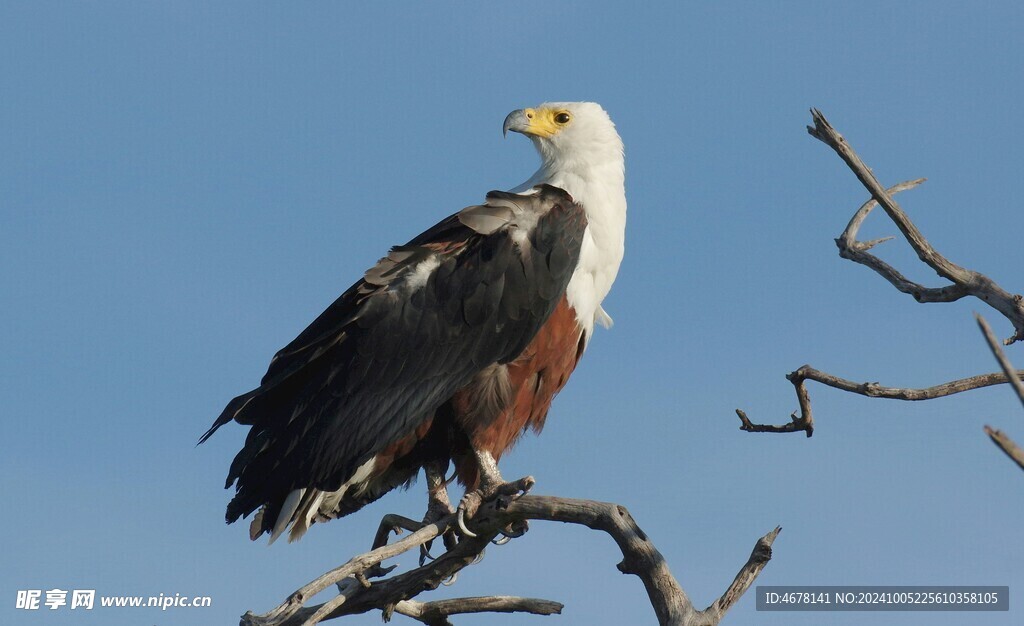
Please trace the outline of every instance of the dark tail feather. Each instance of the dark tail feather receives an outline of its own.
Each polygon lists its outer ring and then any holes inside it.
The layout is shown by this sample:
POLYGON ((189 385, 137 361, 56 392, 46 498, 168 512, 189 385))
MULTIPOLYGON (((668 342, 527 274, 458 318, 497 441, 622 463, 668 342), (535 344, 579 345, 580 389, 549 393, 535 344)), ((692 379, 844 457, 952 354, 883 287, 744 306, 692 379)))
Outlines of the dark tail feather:
POLYGON ((213 424, 200 438, 197 445, 204 443, 217 429, 233 420, 246 403, 260 392, 260 389, 256 389, 231 400, 213 424))

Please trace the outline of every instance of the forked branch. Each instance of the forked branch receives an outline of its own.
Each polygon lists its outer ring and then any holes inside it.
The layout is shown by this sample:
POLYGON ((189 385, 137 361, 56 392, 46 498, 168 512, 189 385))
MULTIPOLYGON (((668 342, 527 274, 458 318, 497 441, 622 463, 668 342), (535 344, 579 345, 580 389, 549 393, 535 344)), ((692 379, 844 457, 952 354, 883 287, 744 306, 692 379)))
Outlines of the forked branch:
MULTIPOLYGON (((974 296, 1000 313, 1013 325, 1015 333, 1003 343, 1008 344, 1024 339, 1024 299, 1019 295, 1009 293, 985 275, 962 267, 948 260, 929 243, 893 198, 896 194, 919 186, 925 179, 907 181, 885 189, 841 134, 835 130, 819 110, 811 109, 814 125, 807 128, 810 134, 830 147, 840 156, 870 193, 872 197, 857 210, 840 236, 835 240, 842 257, 872 269, 900 291, 911 295, 920 303, 952 302, 967 296, 974 296), (910 280, 892 266, 871 253, 871 249, 892 237, 863 242, 856 240, 859 229, 874 207, 881 205, 922 261, 952 284, 939 287, 927 287, 910 280)), ((794 385, 800 410, 792 414, 788 423, 780 425, 754 424, 741 409, 735 410, 741 421, 741 429, 750 432, 805 432, 809 438, 813 433, 814 423, 810 400, 804 381, 813 380, 834 388, 871 397, 916 401, 936 398, 1011 381, 1020 384, 1008 365, 1004 363, 1004 373, 991 373, 953 381, 923 389, 884 387, 876 383, 858 383, 840 378, 805 365, 786 376, 794 385)))
POLYGON ((394 543, 355 557, 343 566, 326 573, 293 593, 279 606, 264 615, 245 614, 241 626, 308 626, 347 615, 380 609, 387 620, 396 612, 427 624, 448 624, 449 616, 465 613, 497 611, 548 615, 560 612, 562 606, 553 601, 502 596, 423 602, 411 600, 416 596, 437 586, 480 558, 485 548, 508 526, 520 527, 528 520, 556 521, 581 525, 607 533, 617 544, 624 557, 617 568, 624 573, 634 574, 642 580, 659 623, 664 625, 715 626, 753 583, 771 557, 771 546, 781 529, 777 528, 758 540, 749 558, 724 594, 704 610, 697 610, 669 570, 667 562, 624 507, 614 504, 558 497, 526 495, 511 501, 491 501, 482 506, 471 522, 477 537, 463 537, 457 545, 434 560, 408 572, 386 577, 391 570, 380 566, 383 560, 414 549, 441 535, 453 526, 454 515, 429 525, 394 543), (305 606, 308 599, 332 585, 339 585, 339 595, 321 605, 305 606))
POLYGON ((923 179, 902 183, 889 190, 885 189, 845 139, 831 125, 819 110, 811 109, 814 125, 807 128, 809 133, 830 147, 840 156, 870 193, 873 198, 859 210, 837 242, 842 256, 872 268, 902 292, 910 294, 920 302, 951 302, 968 295, 974 296, 1003 315, 1014 327, 1015 333, 1003 343, 1007 345, 1024 339, 1024 299, 1021 295, 1009 293, 986 275, 960 266, 948 260, 931 245, 892 197, 895 193, 919 185, 923 179), (876 203, 882 207, 923 262, 953 284, 938 288, 927 288, 906 279, 892 268, 866 251, 879 242, 859 243, 855 238, 860 225, 876 203))

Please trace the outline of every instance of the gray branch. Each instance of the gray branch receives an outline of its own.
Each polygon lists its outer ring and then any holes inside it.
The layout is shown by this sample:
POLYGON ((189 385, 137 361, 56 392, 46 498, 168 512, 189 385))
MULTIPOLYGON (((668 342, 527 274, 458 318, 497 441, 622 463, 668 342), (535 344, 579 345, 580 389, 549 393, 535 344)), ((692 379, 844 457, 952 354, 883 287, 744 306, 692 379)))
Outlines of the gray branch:
MULTIPOLYGON (((989 325, 981 316, 976 314, 976 319, 990 349, 1006 375, 1022 404, 1024 404, 1024 385, 1020 380, 1024 376, 1024 372, 1016 372, 1000 346, 989 325)), ((986 425, 983 429, 993 442, 999 448, 1022 469, 1024 469, 1024 451, 1011 438, 1000 431, 986 425)))
MULTIPOLYGON (((789 423, 782 425, 754 424, 741 409, 735 410, 741 421, 741 430, 752 432, 772 432, 776 433, 805 432, 808 437, 813 435, 814 423, 809 394, 805 384, 808 380, 817 382, 836 389, 869 397, 910 401, 919 401, 935 399, 990 386, 1007 383, 1009 379, 1005 373, 995 372, 952 381, 925 388, 904 388, 883 386, 876 382, 859 383, 838 377, 818 370, 808 365, 804 365, 795 371, 788 374, 787 378, 795 387, 800 410, 792 414, 789 423)), ((1024 369, 1016 374, 1024 377, 1024 369)))
MULTIPOLYGON (((969 295, 977 298, 1002 314, 1013 324, 1016 333, 1003 343, 1009 344, 1024 339, 1024 298, 1008 293, 987 276, 952 263, 938 252, 925 238, 893 198, 896 194, 916 187, 924 182, 923 178, 907 181, 885 189, 841 134, 836 131, 818 109, 811 109, 814 125, 807 127, 809 134, 828 145, 840 156, 870 193, 872 197, 857 210, 836 242, 841 257, 872 269, 900 291, 911 295, 920 303, 952 302, 969 295), (952 284, 940 287, 927 287, 908 279, 892 266, 869 252, 874 247, 892 237, 863 242, 856 240, 862 223, 876 206, 882 206, 921 260, 952 284)), ((991 373, 953 381, 923 389, 884 387, 876 383, 856 383, 815 369, 805 365, 786 376, 794 385, 800 409, 791 415, 788 423, 780 425, 758 424, 751 421, 743 410, 736 409, 743 430, 750 432, 768 432, 777 433, 804 432, 808 438, 813 435, 814 423, 810 400, 805 381, 812 380, 837 389, 870 397, 915 401, 933 399, 984 387, 1012 382, 1019 394, 1023 393, 1017 376, 1024 376, 1024 370, 1016 375, 1007 363, 1003 364, 1004 373, 991 373)))
POLYGON ((386 576, 391 570, 380 566, 382 561, 418 547, 446 532, 454 523, 454 516, 449 516, 398 541, 355 557, 344 565, 322 575, 293 593, 280 605, 262 616, 247 612, 242 618, 241 626, 312 626, 323 621, 379 609, 387 620, 394 613, 406 615, 427 624, 448 624, 448 617, 457 614, 489 611, 518 612, 546 615, 560 612, 561 605, 552 601, 500 596, 421 602, 411 599, 425 591, 433 589, 479 559, 485 549, 504 529, 524 527, 528 520, 556 521, 581 525, 608 533, 624 555, 617 567, 622 572, 638 576, 644 584, 660 625, 715 626, 753 583, 771 557, 771 546, 781 529, 777 528, 758 540, 751 555, 724 594, 706 609, 697 610, 670 571, 664 558, 624 507, 609 503, 556 497, 527 495, 511 501, 500 499, 485 503, 473 518, 472 525, 477 537, 462 537, 457 545, 434 560, 413 570, 378 580, 369 579, 386 576), (332 585, 339 585, 340 595, 322 604, 306 607, 305 601, 332 585))
POLYGON ((1024 471, 1024 451, 1011 439, 1001 431, 985 425, 984 430, 996 446, 1000 448, 1003 452, 1024 471))
POLYGON ((1024 372, 1016 372, 1002 349, 999 345, 990 327, 984 318, 976 314, 976 320, 992 352, 1004 373, 1021 402, 1024 406, 1024 383, 1021 382, 1021 377, 1024 376, 1024 372))
POLYGON ((931 245, 892 197, 896 192, 911 188, 921 183, 923 179, 907 182, 888 190, 881 185, 871 170, 860 158, 842 135, 835 130, 819 110, 811 109, 814 125, 807 128, 809 133, 833 149, 844 161, 871 194, 872 199, 859 210, 837 242, 841 256, 870 267, 884 277, 898 289, 913 296, 920 302, 950 302, 968 295, 974 296, 1003 315, 1014 327, 1015 333, 1003 343, 1008 344, 1024 339, 1024 299, 1021 295, 1009 293, 984 274, 964 268, 948 260, 931 245), (927 288, 906 279, 893 268, 866 252, 872 245, 857 243, 855 237, 861 223, 875 203, 881 205, 922 261, 953 284, 939 288, 927 288))
POLYGON ((837 242, 842 256, 872 268, 901 291, 911 295, 920 302, 950 302, 970 294, 1001 313, 1014 327, 1014 334, 1004 342, 1008 344, 1024 339, 1024 298, 1003 289, 987 276, 958 265, 940 254, 924 236, 891 196, 896 193, 920 184, 922 179, 902 183, 890 190, 886 190, 845 139, 817 109, 811 109, 811 115, 814 119, 814 126, 807 126, 807 132, 824 143, 843 159, 871 195, 872 200, 857 212, 841 238, 837 242), (953 285, 930 289, 906 280, 894 268, 866 252, 869 246, 857 243, 855 239, 860 223, 871 209, 873 203, 878 203, 884 209, 918 257, 941 277, 949 281, 953 285))
POLYGON ((510 613, 518 612, 539 615, 547 615, 560 614, 563 607, 560 603, 546 600, 508 596, 490 596, 488 597, 469 597, 429 602, 421 602, 413 600, 405 600, 395 605, 394 611, 417 620, 429 626, 450 626, 449 616, 460 614, 491 612, 510 613))

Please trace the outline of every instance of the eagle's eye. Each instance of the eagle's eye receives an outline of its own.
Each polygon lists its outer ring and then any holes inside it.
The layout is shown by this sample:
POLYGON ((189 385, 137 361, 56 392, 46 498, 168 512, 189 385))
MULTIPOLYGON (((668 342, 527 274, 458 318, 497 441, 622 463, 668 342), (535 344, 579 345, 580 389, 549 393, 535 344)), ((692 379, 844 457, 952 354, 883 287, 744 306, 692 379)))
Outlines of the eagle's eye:
POLYGON ((566 124, 570 121, 571 117, 568 112, 561 112, 556 114, 554 118, 558 124, 566 124))

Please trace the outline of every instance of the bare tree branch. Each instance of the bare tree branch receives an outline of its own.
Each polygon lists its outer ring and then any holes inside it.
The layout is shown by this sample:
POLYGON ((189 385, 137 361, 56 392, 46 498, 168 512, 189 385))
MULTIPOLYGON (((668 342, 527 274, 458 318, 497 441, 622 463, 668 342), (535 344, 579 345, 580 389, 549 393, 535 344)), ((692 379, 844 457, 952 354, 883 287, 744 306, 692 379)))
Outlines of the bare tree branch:
MULTIPOLYGON (((1024 377, 1024 372, 1016 372, 999 344, 986 320, 976 313, 976 319, 990 349, 1011 383, 1020 401, 1024 404, 1024 385, 1021 381, 1021 377, 1024 377)), ((987 425, 983 429, 993 442, 999 448, 1022 469, 1024 469, 1024 452, 1008 435, 987 425)))
POLYGON ((451 528, 455 516, 449 516, 394 543, 355 557, 343 566, 326 573, 298 590, 276 608, 264 615, 244 614, 241 626, 309 626, 346 615, 381 609, 386 619, 396 612, 430 624, 446 624, 449 616, 462 613, 489 611, 519 611, 545 615, 559 612, 562 605, 550 601, 508 597, 466 598, 424 603, 410 600, 425 590, 434 589, 443 581, 478 560, 487 546, 504 530, 524 526, 527 520, 545 520, 577 524, 608 533, 620 548, 624 559, 617 565, 620 571, 638 576, 642 580, 660 625, 714 626, 752 584, 771 557, 771 546, 781 529, 776 528, 758 541, 750 557, 725 593, 704 611, 697 610, 671 573, 665 560, 623 506, 609 503, 556 497, 526 495, 514 500, 496 499, 483 505, 471 521, 477 537, 463 537, 456 546, 429 563, 407 572, 371 582, 367 578, 386 575, 390 570, 380 567, 380 561, 417 548, 451 528), (326 603, 309 607, 303 604, 315 594, 338 582, 341 593, 326 603), (369 587, 353 580, 360 574, 366 576, 369 587))
POLYGON ((1011 439, 1000 430, 994 429, 986 424, 983 429, 997 447, 998 447, 1024 471, 1024 451, 1011 439))
POLYGON ((405 600, 395 605, 395 612, 415 619, 429 626, 450 626, 451 622, 447 618, 453 615, 460 614, 491 612, 510 613, 519 612, 540 615, 560 614, 563 607, 561 603, 545 600, 507 596, 492 596, 488 597, 471 597, 429 602, 420 602, 412 600, 405 600))
MULTIPOLYGON (((240 623, 244 626, 277 626, 284 623, 301 612, 306 601, 327 588, 355 575, 358 572, 366 572, 379 565, 383 560, 397 556, 411 549, 416 548, 442 534, 452 527, 455 517, 451 515, 436 523, 425 526, 420 530, 392 544, 383 546, 364 554, 352 558, 344 565, 325 573, 291 594, 282 604, 266 614, 256 615, 250 612, 244 614, 240 623)), ((344 593, 337 597, 345 597, 344 593)))
MULTIPOLYGON (((936 302, 951 302, 968 295, 967 291, 958 284, 939 288, 929 288, 909 280, 889 264, 868 252, 877 245, 894 238, 888 237, 867 242, 861 242, 856 239, 860 226, 878 202, 874 199, 870 199, 859 208, 840 237, 835 240, 841 257, 866 266, 878 273, 900 291, 911 295, 919 302, 925 303, 936 302)), ((903 191, 912 189, 927 180, 920 178, 898 184, 885 191, 891 196, 903 191)))
POLYGON ((1024 376, 1024 371, 1020 372, 1015 371, 1012 365, 999 344, 986 320, 977 314, 975 316, 978 324, 992 352, 1012 386, 1021 402, 1024 406, 1024 383, 1021 382, 1021 377, 1024 376))
POLYGON ((916 186, 921 180, 901 184, 890 190, 885 189, 844 138, 830 124, 819 110, 811 109, 814 125, 807 128, 809 133, 830 147, 840 156, 871 194, 874 201, 881 205, 922 261, 953 284, 945 287, 929 289, 907 280, 894 269, 866 252, 868 244, 858 244, 854 239, 857 229, 872 207, 870 202, 859 210, 842 236, 837 241, 842 256, 871 267, 901 291, 912 295, 920 302, 950 302, 967 295, 972 295, 999 312, 1011 322, 1016 332, 1003 343, 1008 345, 1024 338, 1024 298, 1018 294, 1010 294, 987 276, 951 262, 932 247, 891 196, 895 193, 916 186))
MULTIPOLYGON (((807 437, 812 437, 814 428, 812 415, 809 408, 802 413, 805 415, 799 415, 795 412, 790 416, 791 420, 789 423, 781 425, 761 424, 753 423, 744 411, 740 409, 734 410, 742 422, 740 429, 749 432, 763 432, 778 433, 805 432, 807 437)), ((798 387, 799 390, 804 388, 798 387)))
POLYGON ((781 531, 781 527, 777 527, 759 540, 758 540, 747 562, 741 569, 728 589, 718 600, 700 614, 709 620, 697 623, 717 624, 728 609, 732 607, 753 583, 772 556, 772 544, 781 531))
MULTIPOLYGON (((960 379, 921 389, 911 388, 885 387, 876 382, 857 383, 818 370, 808 365, 805 365, 787 375, 787 379, 794 385, 798 399, 800 411, 791 415, 791 420, 788 424, 777 426, 752 423, 744 411, 737 408, 736 412, 742 423, 741 430, 752 432, 766 432, 783 433, 804 431, 809 438, 813 433, 814 425, 809 395, 804 383, 808 380, 815 381, 836 389, 869 397, 910 401, 920 401, 934 399, 985 387, 1006 383, 1008 379, 1006 374, 997 372, 960 379)), ((1024 370, 1017 372, 1018 376, 1024 376, 1024 370)))
MULTIPOLYGON (((873 196, 857 210, 836 242, 840 256, 872 269, 900 291, 909 294, 921 303, 952 302, 970 295, 978 298, 1005 316, 1014 326, 1015 334, 1003 343, 1009 344, 1024 339, 1024 297, 1008 293, 987 276, 952 263, 932 247, 892 197, 896 194, 914 188, 924 182, 923 178, 907 181, 885 189, 844 138, 830 124, 819 110, 811 109, 814 125, 807 127, 809 134, 828 145, 840 156, 873 196), (856 240, 859 229, 874 207, 881 205, 922 261, 953 284, 941 287, 927 287, 908 279, 892 266, 868 251, 891 237, 864 242, 856 240)), ((840 390, 872 397, 914 401, 932 399, 1011 381, 1024 403, 1024 391, 1008 362, 1001 362, 1005 373, 986 374, 953 381, 923 389, 884 387, 876 383, 858 383, 840 378, 805 365, 786 376, 794 385, 800 410, 792 414, 788 423, 780 425, 755 424, 740 408, 736 410, 743 431, 772 433, 805 432, 808 437, 813 435, 814 421, 805 381, 812 380, 840 390)))

